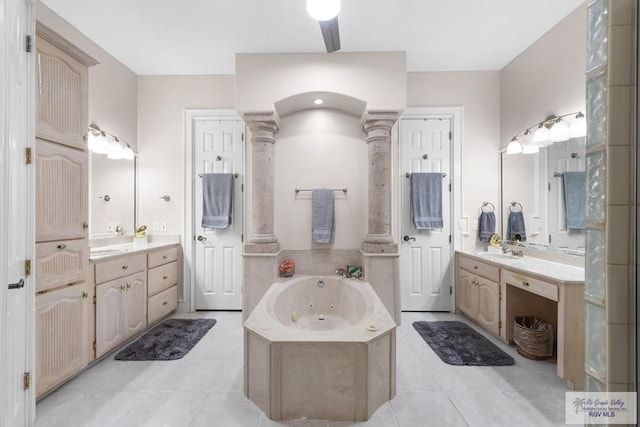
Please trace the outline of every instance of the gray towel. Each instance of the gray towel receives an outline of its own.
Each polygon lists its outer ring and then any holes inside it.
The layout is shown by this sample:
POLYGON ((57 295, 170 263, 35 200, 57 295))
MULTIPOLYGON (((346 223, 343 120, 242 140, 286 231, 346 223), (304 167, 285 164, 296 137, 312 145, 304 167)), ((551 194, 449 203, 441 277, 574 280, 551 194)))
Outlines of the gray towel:
POLYGON ((493 234, 495 234, 496 220, 494 212, 485 212, 483 211, 480 216, 479 221, 479 240, 482 242, 488 242, 493 234))
POLYGON ((526 234, 524 216, 522 211, 511 211, 509 215, 507 222, 507 240, 515 240, 516 234, 520 234, 520 241, 526 241, 526 234))
POLYGON ((312 241, 315 243, 330 243, 333 237, 334 219, 334 195, 333 190, 327 189, 314 189, 312 192, 312 241))
POLYGON ((413 223, 416 229, 430 229, 443 228, 442 203, 442 173, 412 173, 410 183, 411 211, 413 223))
POLYGON ((565 217, 566 225, 568 229, 585 229, 586 203, 586 172, 579 171, 577 172, 564 172, 562 175, 563 193, 565 217))
POLYGON ((202 228, 228 228, 232 221, 233 175, 230 173, 207 173, 202 175, 203 183, 203 203, 202 228))

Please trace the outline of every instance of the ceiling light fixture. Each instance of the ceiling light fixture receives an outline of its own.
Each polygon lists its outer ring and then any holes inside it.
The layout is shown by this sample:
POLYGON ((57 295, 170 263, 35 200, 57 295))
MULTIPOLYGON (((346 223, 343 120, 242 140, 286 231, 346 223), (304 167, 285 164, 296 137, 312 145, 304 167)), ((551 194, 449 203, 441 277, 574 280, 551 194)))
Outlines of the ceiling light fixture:
POLYGON ((339 14, 341 7, 340 0, 306 0, 306 8, 309 15, 313 18, 319 21, 325 21, 330 20, 334 18, 339 14))
POLYGON ((313 101, 313 103, 316 105, 322 105, 324 101, 322 100, 324 99, 318 98, 313 101))
POLYGON ((528 154, 537 153, 541 147, 545 147, 554 143, 568 140, 571 138, 578 138, 586 136, 587 125, 585 116, 581 111, 571 113, 558 116, 553 115, 540 122, 530 126, 519 132, 513 137, 506 150, 506 154, 512 154, 521 153, 528 154), (518 139, 518 135, 523 135, 528 141, 523 144, 518 139), (517 146, 514 141, 521 146, 519 152, 517 146), (571 119, 568 125, 565 119, 571 119), (533 138, 530 137, 534 127, 533 138))

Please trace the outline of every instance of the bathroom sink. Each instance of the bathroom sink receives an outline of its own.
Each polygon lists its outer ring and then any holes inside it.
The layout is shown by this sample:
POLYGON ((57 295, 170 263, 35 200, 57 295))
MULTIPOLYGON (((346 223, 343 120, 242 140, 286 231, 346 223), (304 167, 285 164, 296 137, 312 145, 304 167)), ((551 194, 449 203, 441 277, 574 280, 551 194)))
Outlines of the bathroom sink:
POLYGON ((98 248, 94 249, 92 247, 89 254, 93 257, 109 255, 113 255, 123 253, 128 251, 128 249, 126 248, 98 248))

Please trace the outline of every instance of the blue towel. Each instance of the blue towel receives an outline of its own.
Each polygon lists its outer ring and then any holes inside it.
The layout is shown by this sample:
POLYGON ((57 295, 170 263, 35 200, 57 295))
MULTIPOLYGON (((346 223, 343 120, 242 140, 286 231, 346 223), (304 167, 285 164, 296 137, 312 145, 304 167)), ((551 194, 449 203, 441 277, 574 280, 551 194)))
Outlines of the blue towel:
POLYGON ((333 190, 327 189, 314 189, 312 192, 312 242, 317 243, 330 243, 333 237, 334 215, 334 197, 333 190))
POLYGON ((507 240, 515 240, 516 234, 520 234, 520 241, 526 241, 526 234, 524 216, 522 211, 511 211, 508 218, 507 223, 507 240))
POLYGON ((231 225, 232 217, 233 179, 233 174, 227 173, 208 173, 202 175, 203 183, 203 211, 201 224, 203 228, 227 228, 231 225))
POLYGON ((585 229, 586 203, 586 172, 577 171, 579 172, 564 172, 562 176, 565 222, 568 229, 585 229))
POLYGON ((412 173, 410 183, 411 212, 413 223, 416 229, 432 229, 443 228, 442 203, 442 173, 412 173))
POLYGON ((485 212, 483 211, 479 218, 479 240, 482 242, 489 242, 491 235, 495 234, 496 220, 494 212, 485 212))

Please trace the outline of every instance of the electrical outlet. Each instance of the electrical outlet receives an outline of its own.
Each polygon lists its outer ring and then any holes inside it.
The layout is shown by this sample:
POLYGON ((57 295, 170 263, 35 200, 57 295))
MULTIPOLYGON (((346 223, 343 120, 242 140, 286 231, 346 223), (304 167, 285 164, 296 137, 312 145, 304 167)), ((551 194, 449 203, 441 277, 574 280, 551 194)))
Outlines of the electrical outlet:
POLYGON ((158 222, 154 222, 153 225, 153 231, 156 232, 160 231, 160 223, 158 222))
POLYGON ((167 224, 163 222, 163 223, 160 224, 160 231, 162 232, 166 232, 167 230, 167 224))

